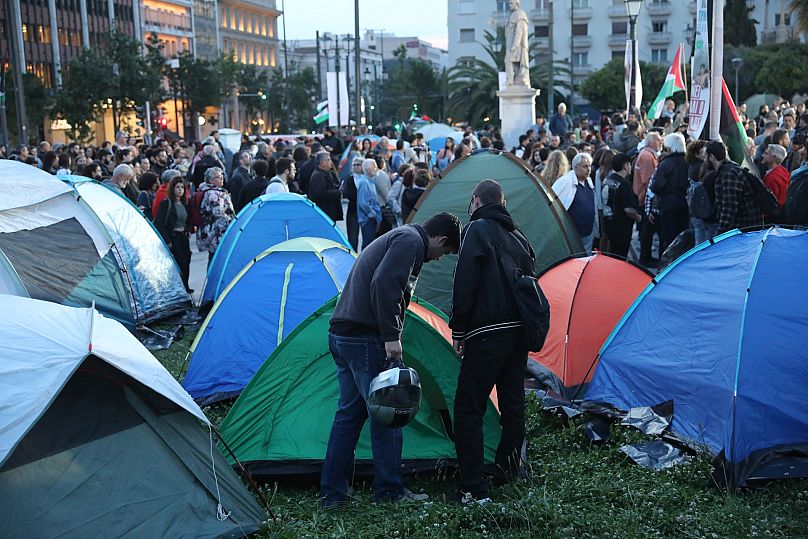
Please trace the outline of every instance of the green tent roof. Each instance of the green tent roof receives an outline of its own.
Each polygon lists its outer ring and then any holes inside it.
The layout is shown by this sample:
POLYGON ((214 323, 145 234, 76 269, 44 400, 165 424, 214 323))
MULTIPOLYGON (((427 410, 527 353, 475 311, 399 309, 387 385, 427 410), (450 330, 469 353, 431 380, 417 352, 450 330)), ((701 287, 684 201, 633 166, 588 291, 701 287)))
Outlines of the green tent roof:
MULTIPOLYGON (((554 193, 543 185, 529 170, 520 159, 508 153, 497 153, 490 151, 480 151, 455 161, 443 174, 441 178, 432 184, 420 199, 407 220, 412 223, 422 223, 430 217, 440 212, 449 212, 458 216, 465 223, 470 219, 467 212, 472 192, 477 183, 484 179, 494 179, 500 183, 504 191, 508 209, 520 228, 532 245, 536 254, 536 271, 540 272, 558 260, 584 250, 574 225, 554 193)), ((451 311, 453 273, 456 260, 455 254, 440 263, 424 265, 419 277, 417 287, 417 294, 447 313, 451 311)))
MULTIPOLYGON (((255 475, 277 475, 319 473, 325 454, 339 395, 335 366, 327 342, 329 320, 337 301, 335 297, 298 326, 271 355, 241 394, 222 424, 221 433, 236 458, 255 475)), ((403 334, 404 362, 418 371, 423 391, 422 406, 415 420, 405 428, 402 460, 413 470, 427 470, 456 457, 451 437, 454 394, 461 364, 445 337, 412 311, 407 311, 403 334)), ((499 439, 499 415, 490 400, 484 423, 486 460, 492 462, 499 439)), ((367 421, 358 444, 356 454, 357 463, 363 465, 371 462, 370 429, 367 421)), ((421 306, 438 313, 431 305, 420 302, 421 306)))

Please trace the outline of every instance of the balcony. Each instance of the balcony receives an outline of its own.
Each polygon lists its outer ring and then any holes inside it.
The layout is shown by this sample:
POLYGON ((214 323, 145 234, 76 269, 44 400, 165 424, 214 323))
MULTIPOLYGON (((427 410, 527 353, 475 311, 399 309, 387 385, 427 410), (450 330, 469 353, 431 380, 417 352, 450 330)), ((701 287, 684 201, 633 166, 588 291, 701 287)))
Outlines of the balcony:
POLYGON ((533 40, 534 46, 539 49, 549 49, 549 37, 534 37, 533 40))
POLYGON ((667 1, 657 2, 646 3, 645 5, 650 16, 663 16, 670 15, 672 11, 671 3, 667 1))
POLYGON ((613 48, 625 48, 627 42, 629 38, 628 34, 610 34, 609 37, 609 46, 613 48))
POLYGON ((506 26, 509 18, 510 12, 506 11, 496 10, 492 12, 492 24, 498 27, 502 27, 506 26))
POLYGON ((626 8, 624 4, 618 5, 610 5, 608 11, 609 17, 616 18, 627 18, 628 16, 626 8))
POLYGON ((550 10, 545 8, 546 9, 531 9, 530 14, 531 20, 536 21, 550 21, 550 10))
POLYGON ((697 13, 697 1, 695 0, 691 0, 689 6, 691 15, 696 15, 697 13))
POLYGON ((574 65, 572 69, 573 71, 573 75, 579 76, 584 75, 589 75, 592 71, 592 66, 588 64, 582 64, 580 65, 574 65))
POLYGON ((590 48, 592 44, 592 40, 591 36, 573 36, 572 40, 573 48, 590 48))
POLYGON ((573 20, 584 19, 590 19, 592 16, 592 7, 576 7, 573 11, 573 20))
POLYGON ((666 44, 672 42, 672 36, 671 32, 654 32, 649 35, 649 43, 653 45, 658 44, 666 44))
POLYGON ((162 9, 158 9, 146 6, 142 10, 142 18, 144 25, 155 27, 165 31, 191 32, 191 16, 185 13, 178 13, 162 9))

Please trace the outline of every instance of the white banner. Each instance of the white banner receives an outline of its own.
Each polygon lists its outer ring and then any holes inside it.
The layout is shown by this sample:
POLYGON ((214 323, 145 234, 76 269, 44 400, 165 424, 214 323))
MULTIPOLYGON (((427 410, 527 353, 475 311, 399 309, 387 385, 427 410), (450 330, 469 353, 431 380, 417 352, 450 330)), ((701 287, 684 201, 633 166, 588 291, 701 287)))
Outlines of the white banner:
POLYGON ((329 126, 333 127, 337 127, 349 124, 349 106, 347 80, 345 71, 335 72, 330 70, 327 74, 327 89, 329 117, 328 122, 329 126))
POLYGON ((624 62, 625 77, 626 113, 626 118, 628 118, 628 114, 631 113, 632 73, 634 73, 634 85, 633 89, 634 95, 633 103, 636 110, 640 110, 642 105, 643 92, 641 74, 639 63, 639 54, 638 41, 627 40, 624 62))
POLYGON ((691 64, 691 91, 688 114, 689 122, 687 131, 691 138, 696 139, 700 137, 705 125, 710 107, 710 64, 708 42, 707 0, 698 0, 697 7, 697 13, 696 32, 694 48, 694 54, 691 64))

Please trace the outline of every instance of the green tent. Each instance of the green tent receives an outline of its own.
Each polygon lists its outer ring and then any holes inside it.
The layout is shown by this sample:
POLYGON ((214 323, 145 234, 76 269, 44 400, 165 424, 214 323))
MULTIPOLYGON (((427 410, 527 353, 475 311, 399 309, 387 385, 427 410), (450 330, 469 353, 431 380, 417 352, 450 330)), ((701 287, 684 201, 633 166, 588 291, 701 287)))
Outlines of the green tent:
MULTIPOLYGON (((465 223, 470 219, 467 212, 472 192, 477 183, 484 179, 494 179, 502 185, 508 209, 536 252, 536 269, 538 273, 561 259, 584 250, 574 225, 554 193, 542 184, 525 165, 523 161, 508 153, 499 153, 483 150, 457 160, 445 171, 440 179, 432 183, 418 202, 408 218, 408 222, 419 223, 440 212, 449 212, 458 216, 465 223)), ((418 280, 417 294, 447 313, 451 311, 453 273, 457 257, 452 255, 440 263, 424 265, 418 280)))
MULTIPOLYGON (((303 322, 282 342, 252 379, 232 408, 221 426, 222 436, 239 461, 255 475, 285 475, 318 474, 325 455, 339 394, 334 363, 327 342, 329 320, 336 303, 335 297, 303 322)), ((406 316, 403 337, 404 362, 418 371, 423 391, 422 406, 415 420, 405 428, 402 460, 410 471, 424 471, 436 468, 455 458, 452 423, 453 403, 460 363, 444 335, 426 320, 433 319, 438 310, 427 304, 414 302, 406 316)), ((493 461, 499 438, 499 415, 490 400, 484 423, 486 461, 493 461)), ((367 422, 357 445, 356 458, 359 472, 370 471, 371 453, 369 421, 367 422)))

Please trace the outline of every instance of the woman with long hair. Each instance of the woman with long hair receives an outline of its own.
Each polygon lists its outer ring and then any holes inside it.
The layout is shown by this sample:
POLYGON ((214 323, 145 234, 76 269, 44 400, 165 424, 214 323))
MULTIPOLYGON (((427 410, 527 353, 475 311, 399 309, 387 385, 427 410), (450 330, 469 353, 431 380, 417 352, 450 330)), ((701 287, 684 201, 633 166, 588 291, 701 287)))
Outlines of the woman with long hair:
POLYGON ((155 173, 151 172, 144 172, 138 180, 138 188, 140 192, 137 199, 137 205, 147 219, 153 220, 152 209, 155 197, 155 193, 160 184, 159 179, 155 173))
POLYGON ((570 170, 570 165, 565 153, 560 150, 555 150, 550 153, 545 164, 545 167, 540 176, 540 178, 548 189, 551 189, 554 182, 570 170))
POLYGON ((181 176, 176 176, 170 181, 167 191, 167 197, 159 204, 157 214, 154 223, 170 250, 178 265, 186 291, 191 294, 195 291, 189 287, 189 278, 191 254, 189 240, 188 212, 186 187, 181 176))
POLYGON ((454 159, 455 144, 453 139, 451 137, 447 137, 443 148, 437 153, 436 160, 436 167, 439 172, 443 172, 451 164, 454 159))
POLYGON ((361 145, 360 152, 363 157, 368 158, 373 158, 372 151, 372 144, 369 138, 362 139, 361 145))

